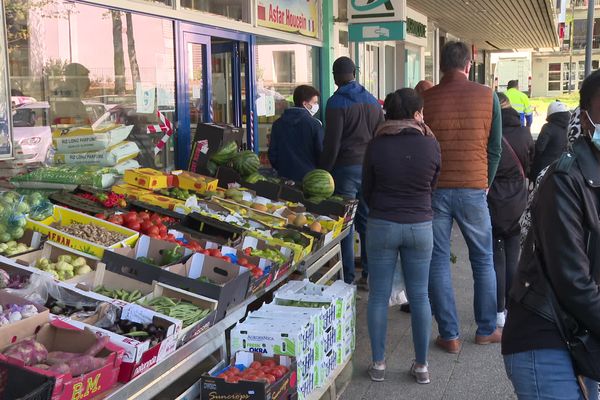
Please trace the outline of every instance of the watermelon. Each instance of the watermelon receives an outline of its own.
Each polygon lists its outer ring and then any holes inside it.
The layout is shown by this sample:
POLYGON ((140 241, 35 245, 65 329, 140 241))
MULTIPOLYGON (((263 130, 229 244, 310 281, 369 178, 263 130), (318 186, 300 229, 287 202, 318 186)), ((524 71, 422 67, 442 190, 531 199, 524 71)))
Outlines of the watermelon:
POLYGON ((238 148, 236 142, 232 141, 225 144, 218 149, 216 153, 211 156, 211 161, 217 165, 224 165, 230 161, 236 156, 238 148))
POLYGON ((333 178, 329 172, 321 169, 315 169, 304 176, 302 183, 304 193, 307 198, 319 198, 321 199, 328 198, 333 195, 335 188, 335 184, 333 178))
POLYGON ((246 177, 245 181, 252 184, 256 183, 259 181, 265 181, 268 179, 265 177, 257 172, 255 172, 246 177))
POLYGON ((260 162, 259 158, 257 154, 250 150, 246 150, 237 154, 233 160, 233 165, 234 169, 238 172, 244 177, 249 176, 257 172, 260 166, 260 162))

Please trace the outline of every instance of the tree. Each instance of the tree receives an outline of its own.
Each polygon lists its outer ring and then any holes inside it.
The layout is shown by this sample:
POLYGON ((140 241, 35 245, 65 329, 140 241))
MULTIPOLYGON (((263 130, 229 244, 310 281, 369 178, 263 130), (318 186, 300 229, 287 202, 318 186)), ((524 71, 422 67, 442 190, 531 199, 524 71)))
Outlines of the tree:
POLYGON ((114 69, 115 77, 114 88, 115 94, 122 95, 120 94, 125 94, 126 90, 125 67, 124 53, 122 35, 122 29, 123 31, 121 16, 121 12, 112 10, 111 15, 113 31, 114 63, 114 69))
POLYGON ((129 12, 125 13, 126 19, 127 33, 128 53, 133 84, 136 85, 136 83, 141 81, 139 66, 137 60, 133 27, 132 14, 129 12))

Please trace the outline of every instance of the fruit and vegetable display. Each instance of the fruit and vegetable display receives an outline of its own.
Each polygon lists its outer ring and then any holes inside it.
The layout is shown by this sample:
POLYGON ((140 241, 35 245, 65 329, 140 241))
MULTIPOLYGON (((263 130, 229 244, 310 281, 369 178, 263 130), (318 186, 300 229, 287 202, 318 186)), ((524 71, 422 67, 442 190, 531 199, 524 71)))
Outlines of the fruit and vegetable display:
POLYGON ((4 270, 5 269, 0 269, 0 289, 8 288, 9 289, 21 289, 25 287, 29 284, 29 275, 25 273, 10 273, 4 270))
POLYGON ((212 311, 209 309, 203 309, 189 302, 168 297, 160 296, 149 300, 140 302, 140 304, 159 313, 173 318, 181 320, 184 328, 190 326, 206 317, 212 311))
POLYGON ((186 189, 176 188, 172 188, 170 189, 162 189, 157 192, 159 194, 181 200, 186 201, 190 196, 197 194, 194 192, 186 189))
POLYGON ((86 224, 75 222, 68 225, 53 225, 53 227, 65 233, 99 245, 108 247, 113 245, 126 239, 126 235, 119 232, 111 231, 101 226, 93 224, 86 224))
POLYGON ((107 297, 131 303, 135 302, 141 299, 144 295, 138 290, 130 291, 122 289, 110 289, 103 286, 100 286, 94 289, 94 291, 99 294, 103 295, 107 297))
POLYGON ((45 370, 59 374, 70 374, 75 377, 98 369, 105 365, 106 359, 97 356, 105 347, 109 341, 109 337, 99 337, 95 343, 82 353, 77 353, 58 351, 50 351, 41 343, 32 338, 22 340, 10 346, 2 352, 4 355, 11 358, 22 361, 24 365, 45 370))
POLYGON ((282 264, 286 262, 287 258, 279 251, 273 248, 269 248, 260 250, 249 247, 244 249, 244 254, 251 256, 255 256, 259 257, 276 262, 278 264, 282 264))
POLYGON ((261 362, 257 361, 252 362, 246 369, 243 365, 231 365, 227 367, 215 377, 223 379, 229 383, 237 383, 240 381, 259 381, 268 384, 272 384, 284 376, 290 370, 283 365, 279 365, 276 359, 266 359, 261 362))
POLYGON ((127 207, 127 203, 124 195, 114 193, 111 191, 106 193, 102 192, 95 194, 86 192, 78 193, 77 192, 76 196, 99 204, 106 208, 111 208, 118 207, 123 208, 127 207))
POLYGON ((6 243, 0 243, 0 254, 10 257, 15 255, 24 253, 28 251, 33 250, 33 248, 23 243, 19 243, 14 240, 12 240, 6 243))
POLYGON ((150 265, 159 266, 164 266, 173 264, 181 261, 184 256, 184 248, 179 245, 171 249, 162 249, 158 251, 161 257, 160 260, 145 256, 138 257, 136 260, 150 265))
POLYGON ((319 169, 314 170, 309 172, 303 177, 302 186, 306 198, 314 202, 318 203, 331 197, 335 190, 335 185, 334 180, 330 173, 327 171, 319 169))
POLYGON ((45 219, 50 215, 52 215, 53 207, 41 194, 35 192, 25 196, 13 191, 3 192, 0 198, 0 243, 5 243, 22 238, 25 232, 26 219, 26 215, 29 214, 31 218, 39 220, 45 219))
POLYGON ((115 214, 107 218, 104 214, 99 214, 95 217, 102 219, 106 219, 107 221, 147 235, 152 238, 165 240, 174 241, 174 236, 169 234, 167 225, 171 224, 175 222, 174 218, 160 215, 155 213, 151 213, 144 211, 138 212, 134 211, 130 211, 122 214, 115 214))
POLYGON ((38 314, 38 310, 34 305, 30 304, 21 305, 13 304, 5 304, 0 306, 0 327, 4 325, 8 325, 12 323, 20 321, 38 314))
POLYGON ((143 324, 121 319, 111 326, 104 328, 114 333, 134 339, 140 342, 150 341, 150 348, 156 345, 165 339, 166 335, 166 329, 153 323, 149 324, 143 324))
POLYGON ((87 263, 86 259, 83 257, 79 257, 68 255, 61 255, 53 262, 47 258, 40 258, 35 262, 34 267, 47 272, 53 275, 55 279, 61 280, 68 280, 76 276, 82 276, 92 271, 92 268, 87 263))

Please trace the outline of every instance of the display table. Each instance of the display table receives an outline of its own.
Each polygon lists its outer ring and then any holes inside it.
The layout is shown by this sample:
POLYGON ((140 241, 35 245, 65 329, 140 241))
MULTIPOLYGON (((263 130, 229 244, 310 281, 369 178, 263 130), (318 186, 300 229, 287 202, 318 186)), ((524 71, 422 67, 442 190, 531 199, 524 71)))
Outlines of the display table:
MULTIPOLYGON (((193 368, 201 363, 214 353, 220 350, 220 358, 227 361, 226 331, 233 326, 241 319, 245 317, 248 306, 289 279, 292 273, 298 272, 306 279, 318 277, 316 283, 322 284, 337 276, 343 278, 340 241, 348 235, 350 229, 346 229, 336 238, 322 248, 306 257, 297 264, 295 269, 289 271, 263 290, 250 296, 241 304, 229 310, 223 319, 189 342, 181 347, 161 362, 127 384, 119 386, 107 394, 102 398, 115 400, 134 399, 151 399, 166 389, 193 368)), ((330 380, 329 384, 316 390, 310 398, 318 399, 317 394, 324 394, 332 383, 335 387, 335 378, 343 369, 347 362, 336 369, 330 380)))

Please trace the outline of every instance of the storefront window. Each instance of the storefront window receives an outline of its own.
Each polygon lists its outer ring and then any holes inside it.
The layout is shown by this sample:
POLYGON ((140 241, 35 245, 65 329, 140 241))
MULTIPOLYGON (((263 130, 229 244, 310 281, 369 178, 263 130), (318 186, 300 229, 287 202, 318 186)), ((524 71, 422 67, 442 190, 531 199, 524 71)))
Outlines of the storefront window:
MULTIPOLYGON (((21 141, 36 133, 46 136, 70 129, 90 127, 96 132, 102 132, 114 125, 128 127, 129 134, 125 140, 133 143, 126 150, 140 153, 134 158, 143 166, 163 168, 173 165, 172 141, 155 155, 156 145, 164 135, 160 127, 164 120, 159 119, 157 111, 172 122, 175 117, 175 96, 174 43, 172 22, 166 20, 67 1, 40 2, 35 0, 8 0, 7 5, 7 24, 12 36, 9 41, 9 57, 10 79, 14 103, 19 115, 30 114, 32 123, 20 121, 21 141), (150 126, 158 127, 154 134, 150 126)), ((51 152, 49 148, 31 149, 41 161, 51 152)), ((132 154, 119 155, 106 161, 105 166, 114 166, 114 160, 119 161, 132 154)), ((65 162, 66 158, 55 157, 55 162, 65 162)), ((39 142, 47 144, 46 139, 39 142)))
POLYGON ((425 48, 424 65, 424 80, 427 80, 431 82, 435 82, 435 63, 434 59, 435 47, 435 37, 437 33, 436 29, 434 25, 430 23, 427 28, 427 47, 425 48))
POLYGON ((180 0, 181 7, 194 10, 202 11, 222 16, 239 21, 250 22, 250 2, 243 0, 229 0, 225 1, 221 0, 180 0))
POLYGON ((561 63, 550 63, 548 66, 548 91, 557 91, 561 90, 561 63))
POLYGON ((359 80, 360 82, 372 95, 379 99, 379 46, 364 43, 360 45, 359 80))
MULTIPOLYGON (((257 45, 256 70, 257 82, 257 112, 259 119, 259 140, 260 152, 267 152, 268 144, 272 123, 281 116, 287 108, 293 106, 293 92, 296 87, 303 84, 313 86, 318 89, 320 84, 318 70, 319 63, 318 54, 318 48, 304 45, 279 42, 266 38, 258 38, 257 45)), ((322 103, 328 99, 320 99, 322 103)))

